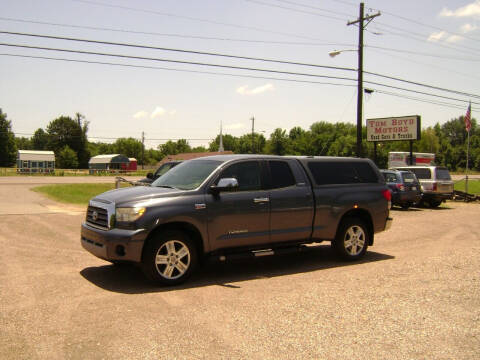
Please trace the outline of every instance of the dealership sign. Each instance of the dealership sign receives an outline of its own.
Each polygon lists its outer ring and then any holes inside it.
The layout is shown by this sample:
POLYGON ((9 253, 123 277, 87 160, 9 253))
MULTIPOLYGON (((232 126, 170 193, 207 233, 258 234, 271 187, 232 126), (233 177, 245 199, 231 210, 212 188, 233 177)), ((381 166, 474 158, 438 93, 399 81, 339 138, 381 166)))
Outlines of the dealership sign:
POLYGON ((367 141, 377 142, 378 141, 392 141, 415 140, 419 140, 421 135, 420 124, 421 123, 420 116, 417 115, 413 116, 395 117, 385 118, 367 119, 367 141))

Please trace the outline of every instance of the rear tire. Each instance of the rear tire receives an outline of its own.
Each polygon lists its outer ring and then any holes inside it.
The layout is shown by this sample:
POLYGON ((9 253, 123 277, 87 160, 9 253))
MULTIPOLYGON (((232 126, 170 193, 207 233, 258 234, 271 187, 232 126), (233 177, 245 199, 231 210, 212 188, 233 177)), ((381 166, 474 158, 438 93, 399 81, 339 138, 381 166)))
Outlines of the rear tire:
POLYGON ((339 257, 345 260, 351 261, 360 259, 365 255, 370 239, 370 235, 367 227, 361 219, 357 218, 346 218, 341 223, 337 231, 337 235, 332 243, 332 247, 339 257))
POLYGON ((142 269, 146 277, 155 282, 164 285, 176 285, 184 282, 190 276, 197 266, 197 251, 191 239, 184 233, 180 231, 166 231, 159 234, 148 242, 143 255, 142 265, 142 269))

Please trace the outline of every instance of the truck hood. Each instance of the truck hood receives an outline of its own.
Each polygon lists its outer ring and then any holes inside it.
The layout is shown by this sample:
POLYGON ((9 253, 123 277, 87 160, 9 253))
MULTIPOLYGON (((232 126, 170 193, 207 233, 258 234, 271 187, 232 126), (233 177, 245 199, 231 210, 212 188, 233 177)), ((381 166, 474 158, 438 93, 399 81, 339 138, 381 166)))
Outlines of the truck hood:
POLYGON ((140 186, 133 186, 135 187, 122 188, 108 191, 101 194, 92 199, 93 201, 108 202, 112 202, 118 204, 123 204, 131 202, 139 202, 164 197, 170 197, 173 195, 179 195, 185 191, 175 189, 165 188, 160 187, 140 186))

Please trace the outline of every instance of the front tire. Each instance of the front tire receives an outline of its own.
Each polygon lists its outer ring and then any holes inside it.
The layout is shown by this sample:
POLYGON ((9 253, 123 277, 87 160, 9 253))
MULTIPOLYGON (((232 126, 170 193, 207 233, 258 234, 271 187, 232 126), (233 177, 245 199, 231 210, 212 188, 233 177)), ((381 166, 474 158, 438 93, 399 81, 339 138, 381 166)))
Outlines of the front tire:
POLYGON ((189 237, 184 233, 180 231, 167 231, 161 233, 153 239, 147 243, 142 262, 142 269, 147 278, 157 283, 164 285, 175 285, 185 282, 197 266, 197 254, 195 246, 189 237))
POLYGON ((357 218, 345 218, 340 225, 336 237, 332 243, 332 246, 337 255, 341 258, 350 261, 361 259, 365 254, 370 240, 370 235, 367 227, 363 221, 357 218))

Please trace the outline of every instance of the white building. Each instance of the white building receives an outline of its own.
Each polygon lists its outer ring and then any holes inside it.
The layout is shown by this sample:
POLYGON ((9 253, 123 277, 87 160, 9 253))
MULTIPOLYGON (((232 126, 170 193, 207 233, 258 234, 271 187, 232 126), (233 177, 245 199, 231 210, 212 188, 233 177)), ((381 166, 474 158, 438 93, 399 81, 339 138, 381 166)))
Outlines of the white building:
POLYGON ((46 173, 53 172, 55 168, 55 155, 53 151, 47 151, 25 150, 18 150, 17 157, 17 172, 34 173, 46 173))

